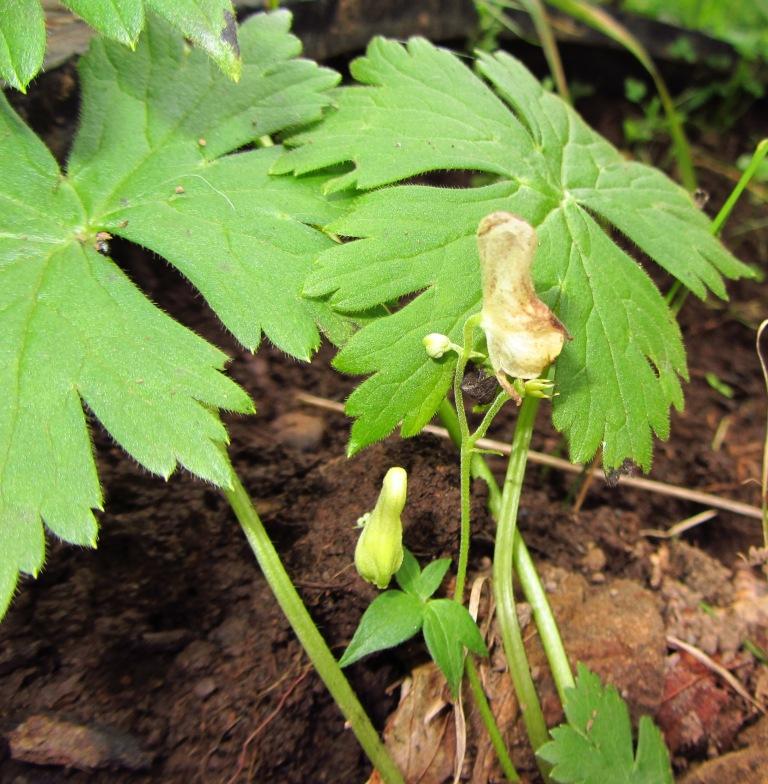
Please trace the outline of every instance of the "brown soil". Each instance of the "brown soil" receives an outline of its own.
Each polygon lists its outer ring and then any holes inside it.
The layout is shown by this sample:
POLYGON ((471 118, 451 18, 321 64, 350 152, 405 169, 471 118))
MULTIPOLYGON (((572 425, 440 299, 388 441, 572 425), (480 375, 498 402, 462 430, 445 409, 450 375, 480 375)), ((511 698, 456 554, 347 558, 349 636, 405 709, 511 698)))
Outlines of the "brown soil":
MULTIPOLYGON (((0 736, 35 714, 68 718, 85 725, 106 725, 131 736, 143 752, 109 770, 87 773, 55 766, 33 766, 10 759, 8 744, 0 739, 0 782, 278 782, 282 784, 364 781, 370 768, 285 622, 222 495, 186 474, 165 482, 147 474, 115 447, 94 421, 93 430, 106 497, 99 548, 95 552, 50 544, 46 569, 38 581, 27 580, 0 629, 0 736)), ((355 384, 327 367, 333 352, 326 346, 311 365, 303 365, 266 346, 254 358, 235 346, 197 296, 165 266, 129 247, 115 248, 125 267, 154 301, 232 354, 231 373, 259 405, 257 417, 231 419, 232 457, 310 611, 334 651, 341 652, 374 590, 359 579, 351 566, 358 517, 372 506, 385 469, 397 463, 410 471, 405 543, 421 558, 456 555, 459 494, 457 458, 451 446, 430 435, 402 442, 394 437, 348 461, 343 454, 349 425, 342 416, 309 408, 295 401, 299 390, 341 401, 355 384)), ((730 303, 688 301, 682 316, 691 372, 686 411, 673 416, 671 440, 658 446, 652 477, 756 504, 765 419, 765 391, 753 348, 755 324, 765 316, 768 283, 732 285, 730 303), (731 400, 717 393, 705 379, 712 372, 735 390, 731 400), (713 449, 713 437, 728 422, 720 448, 713 449)), ((601 579, 628 578, 662 596, 655 573, 663 545, 641 536, 640 528, 664 528, 700 510, 697 506, 642 492, 595 483, 577 515, 571 509, 575 479, 531 466, 528 473, 519 524, 537 561, 601 579), (604 564, 587 556, 597 547, 607 556, 604 564)), ((392 652, 371 657, 349 669, 351 681, 380 728, 397 703, 395 685, 426 653, 415 641, 392 652)), ((728 567, 760 540, 758 521, 723 513, 684 537, 728 567)), ((745 202, 729 225, 726 241, 748 263, 765 257, 765 234, 737 233, 766 211, 745 202)), ((731 749, 735 732, 749 714, 742 700, 727 690, 722 714, 740 717, 723 739, 681 749, 678 765, 731 749)), ((485 488, 475 485, 473 565, 492 553, 493 526, 484 508, 485 488)), ((590 103, 588 119, 618 142, 614 106, 590 103)), ((711 147, 722 160, 732 161, 750 145, 748 137, 718 139, 711 147)), ((552 453, 562 446, 543 416, 533 447, 552 453)), ((704 171, 702 177, 717 204, 730 186, 704 171)), ((491 435, 504 440, 510 437, 514 415, 502 416, 491 435)))

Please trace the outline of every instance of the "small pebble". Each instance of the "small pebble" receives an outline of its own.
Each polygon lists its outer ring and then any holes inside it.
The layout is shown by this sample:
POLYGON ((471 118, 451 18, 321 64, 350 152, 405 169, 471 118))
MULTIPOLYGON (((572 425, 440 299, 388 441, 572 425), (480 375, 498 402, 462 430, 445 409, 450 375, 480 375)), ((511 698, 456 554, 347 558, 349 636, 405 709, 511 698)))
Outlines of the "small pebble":
POLYGON ((582 563, 587 571, 592 573, 597 572, 601 572, 605 567, 607 563, 607 558, 603 550, 599 547, 591 545, 588 549, 582 560, 582 563))
POLYGON ((218 688, 215 682, 212 678, 203 678, 202 680, 198 681, 194 687, 194 694, 201 699, 205 699, 215 692, 218 688))
POLYGON ((275 440, 283 445, 302 451, 312 451, 320 445, 325 431, 325 423, 322 418, 298 412, 290 412, 279 417, 273 422, 272 427, 275 434, 275 440))

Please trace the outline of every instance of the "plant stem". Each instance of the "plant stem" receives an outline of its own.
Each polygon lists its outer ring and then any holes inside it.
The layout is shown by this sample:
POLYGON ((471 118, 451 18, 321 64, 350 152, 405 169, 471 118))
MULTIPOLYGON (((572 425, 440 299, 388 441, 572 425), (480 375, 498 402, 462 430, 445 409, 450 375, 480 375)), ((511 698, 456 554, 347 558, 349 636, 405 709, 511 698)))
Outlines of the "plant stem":
MULTIPOLYGON (((764 138, 757 144, 752 159, 712 222, 711 227, 711 233, 718 237, 721 232, 739 198, 757 172, 760 165, 768 153, 768 138, 764 138)), ((667 301, 673 314, 677 316, 688 296, 689 292, 679 281, 675 281, 666 296, 667 301)))
POLYGON ((238 477, 234 474, 233 487, 224 493, 236 516, 254 553, 263 573, 281 608, 321 678, 337 704, 368 757, 386 784, 404 784, 403 778, 327 645, 318 630, 291 581, 255 509, 249 496, 238 477))
POLYGON ((768 153, 768 138, 764 138, 758 143, 753 154, 752 159, 718 213, 712 222, 712 231, 715 236, 719 234, 738 200, 745 189, 758 170, 763 160, 768 153))
POLYGON ((477 669, 471 656, 467 656, 465 664, 465 671, 479 712, 488 733, 504 775, 509 782, 516 782, 520 780, 519 776, 510 757, 498 726, 485 694, 477 669))
MULTIPOLYGON (((518 531, 515 536, 514 555, 514 565, 527 600, 531 606, 533 614, 561 701, 566 689, 574 687, 574 680, 559 630, 541 582, 523 538, 518 531)), ((500 512, 502 495, 492 471, 481 454, 473 453, 471 464, 471 476, 485 481, 489 490, 488 507, 491 514, 498 521, 500 512)), ((457 416, 449 402, 444 400, 438 410, 439 417, 456 445, 460 447, 460 439, 457 416)))
POLYGON ((546 10, 541 0, 521 0, 521 4, 532 19, 535 28, 558 93, 563 100, 568 103, 572 102, 559 51, 546 10))
POLYGON ((575 688, 575 682, 559 630, 544 589, 529 552, 519 532, 516 533, 514 548, 514 564, 527 601, 530 605, 537 628, 559 696, 561 703, 565 705, 566 689, 575 688))
MULTIPOLYGON (((462 602, 466 580, 471 532, 471 492, 470 485, 472 461, 476 453, 475 446, 478 439, 484 437, 493 419, 503 405, 510 397, 502 391, 495 399, 487 411, 481 423, 475 432, 465 437, 459 424, 460 452, 460 482, 461 528, 459 555, 457 567, 457 573, 454 597, 457 601, 462 602)), ((497 489, 497 493, 500 501, 500 494, 497 489)), ((458 416, 456 421, 460 423, 458 416)))
MULTIPOLYGON (((768 421, 767 419, 765 438, 763 448, 763 461, 761 479, 763 546, 768 549, 768 421)), ((756 349, 763 373, 766 388, 768 392, 768 320, 764 320, 758 327, 756 339, 756 349)))
POLYGON ((453 389, 457 415, 455 424, 458 429, 460 449, 460 537, 456 584, 453 598, 462 603, 468 562, 470 538, 470 464, 473 444, 471 441, 461 386, 466 366, 472 353, 474 332, 480 320, 480 314, 476 313, 466 319, 463 329, 463 343, 462 350, 459 354, 454 374, 453 389))
MULTIPOLYGON (((516 535, 517 514, 527 459, 527 455, 539 402, 537 398, 528 397, 524 399, 519 412, 505 478, 500 512, 497 527, 493 564, 493 585, 497 616, 509 668, 530 742, 535 751, 548 741, 548 733, 546 724, 530 671, 516 611, 513 584, 514 547, 516 535)), ((543 776, 548 780, 547 770, 541 770, 543 776)))
MULTIPOLYGON (((514 539, 513 561, 526 598, 530 605, 555 683, 560 700, 564 700, 565 690, 574 686, 573 676, 562 639, 545 591, 522 536, 516 531, 514 539)), ((483 480, 488 486, 488 509, 498 521, 501 509, 501 493, 493 473, 481 454, 473 453, 472 458, 471 473, 474 478, 483 480)), ((461 441, 456 413, 448 401, 444 401, 438 410, 438 414, 453 442, 459 447, 461 441)))
POLYGON ((460 502, 461 508, 459 554, 457 566, 457 572, 454 593, 454 599, 463 604, 464 592, 468 562, 471 531, 470 488, 470 471, 472 454, 469 439, 462 439, 460 451, 460 502))

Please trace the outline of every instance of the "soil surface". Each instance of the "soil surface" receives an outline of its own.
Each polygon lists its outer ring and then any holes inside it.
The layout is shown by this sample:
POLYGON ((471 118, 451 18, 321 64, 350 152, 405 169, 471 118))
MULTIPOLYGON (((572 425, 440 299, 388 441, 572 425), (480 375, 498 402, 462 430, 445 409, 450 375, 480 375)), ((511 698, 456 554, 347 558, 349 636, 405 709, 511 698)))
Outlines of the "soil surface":
MULTIPOLYGON (((0 629, 0 782, 19 784, 58 782, 281 782, 362 782, 371 770, 278 609, 226 501, 215 489, 182 473, 164 482, 136 466, 91 422, 106 499, 98 551, 49 544, 47 566, 38 581, 26 580, 0 629)), ((757 719, 756 710, 708 669, 670 643, 669 636, 692 642, 735 675, 751 695, 768 689, 765 667, 742 647, 744 638, 766 648, 764 580, 739 557, 760 542, 759 521, 724 512, 684 534, 682 543, 649 537, 645 529, 666 529, 703 508, 652 493, 593 482, 575 510, 582 479, 533 466, 529 467, 519 525, 558 607, 566 638, 585 661, 626 691, 633 713, 651 712, 667 734, 678 772, 747 744, 737 734, 757 719), (626 648, 600 655, 609 633, 626 648)), ((387 440, 348 460, 344 455, 349 423, 342 415, 304 405, 295 397, 301 391, 342 401, 356 383, 328 368, 334 350, 326 346, 310 365, 300 364, 266 345, 253 357, 232 342, 202 301, 175 272, 135 248, 115 243, 114 254, 153 301, 231 354, 230 373, 258 402, 258 416, 229 419, 232 458, 310 611, 334 651, 341 653, 375 590, 357 576, 352 565, 357 518, 373 506, 386 468, 400 464, 410 472, 405 543, 421 559, 456 555, 458 538, 458 460, 453 446, 434 436, 387 440)), ((757 505, 766 411, 765 389, 754 350, 755 327, 766 314, 768 283, 742 282, 730 286, 730 302, 688 300, 680 318, 691 365, 684 412, 673 414, 671 440, 658 444, 652 478, 757 505), (728 398, 709 383, 710 374, 731 387, 728 398)), ((422 645, 415 642, 353 665, 348 675, 379 729, 397 707, 401 680, 427 659, 422 645)), ((60 156, 67 147, 76 106, 74 73, 67 67, 51 74, 21 107, 40 126, 60 156)), ((765 265, 766 245, 764 205, 744 199, 729 225, 724 241, 746 262, 765 265)), ((751 148, 750 129, 765 127, 766 109, 757 105, 736 134, 701 137, 700 147, 726 163, 751 148)), ((485 508, 486 490, 479 482, 473 489, 472 570, 486 571, 493 546, 493 523, 485 508)), ((592 97, 580 105, 588 120, 617 144, 623 143, 615 99, 592 97)), ((499 780, 477 744, 469 749, 467 781, 499 780)), ((544 407, 533 447, 552 454, 564 450, 560 438, 549 425, 544 407)), ((703 168, 702 185, 718 206, 732 184, 703 168)), ((509 441, 514 423, 513 410, 500 416, 489 436, 509 441)), ((533 782, 530 761, 521 750, 518 761, 533 782)), ((517 733, 515 711, 509 709, 509 737, 517 733)), ((547 681, 543 661, 536 675, 547 681)))

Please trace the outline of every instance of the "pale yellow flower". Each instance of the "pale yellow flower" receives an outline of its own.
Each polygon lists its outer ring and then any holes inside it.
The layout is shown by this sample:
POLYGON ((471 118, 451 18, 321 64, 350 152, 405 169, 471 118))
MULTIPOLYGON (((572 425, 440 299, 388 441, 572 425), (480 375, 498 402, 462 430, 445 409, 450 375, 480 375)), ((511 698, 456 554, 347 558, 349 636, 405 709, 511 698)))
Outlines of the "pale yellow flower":
POLYGON ((481 263, 483 294, 481 325, 486 335, 490 362, 499 382, 508 394, 519 402, 520 397, 507 378, 536 379, 557 358, 569 333, 548 307, 537 296, 531 278, 531 269, 537 246, 536 232, 528 222, 508 212, 495 212, 485 217, 480 223, 477 234, 478 247, 481 263))

